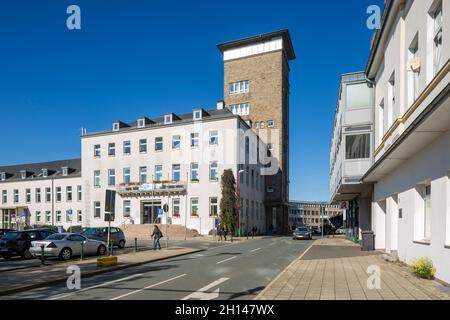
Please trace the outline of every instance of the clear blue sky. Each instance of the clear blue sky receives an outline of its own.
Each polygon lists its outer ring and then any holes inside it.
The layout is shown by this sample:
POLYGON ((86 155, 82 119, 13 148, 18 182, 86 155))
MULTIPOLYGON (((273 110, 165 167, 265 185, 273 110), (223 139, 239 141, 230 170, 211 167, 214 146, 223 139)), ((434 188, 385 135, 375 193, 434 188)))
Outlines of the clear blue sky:
POLYGON ((382 5, 382 0, 311 1, 260 0, 234 1, 107 0, 37 1, 0 1, 0 165, 34 162, 80 157, 80 127, 87 127, 89 132, 109 128, 112 120, 132 121, 143 115, 156 117, 167 111, 188 112, 194 107, 214 108, 216 101, 223 98, 223 76, 221 56, 215 46, 219 43, 285 28, 290 30, 298 60, 291 62, 291 200, 329 200, 329 144, 340 74, 365 69, 372 33, 366 26, 366 8, 372 4, 382 5), (66 7, 71 4, 80 5, 82 13, 82 31, 69 31, 66 27, 66 7))

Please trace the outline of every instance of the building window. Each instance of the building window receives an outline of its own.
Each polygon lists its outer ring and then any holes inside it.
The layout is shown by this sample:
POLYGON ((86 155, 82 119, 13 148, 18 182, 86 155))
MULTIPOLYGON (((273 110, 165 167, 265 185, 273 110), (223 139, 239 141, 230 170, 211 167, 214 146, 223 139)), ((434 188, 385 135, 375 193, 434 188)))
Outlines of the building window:
POLYGON ((73 218, 73 212, 70 208, 70 210, 66 210, 66 222, 72 222, 73 218))
POLYGON ((131 153, 131 142, 129 141, 124 141, 123 144, 123 153, 126 155, 130 155, 131 153))
POLYGON ((172 124, 172 114, 168 114, 164 116, 164 123, 167 124, 172 124))
POLYGON ((218 135, 218 131, 216 130, 212 130, 211 132, 210 130, 210 135, 209 144, 212 145, 218 145, 219 138, 218 135))
POLYGON ((26 203, 31 203, 31 189, 26 189, 26 203))
POLYGON ((385 114, 384 99, 383 99, 379 106, 378 111, 378 137, 379 143, 380 145, 382 141, 385 133, 385 127, 384 123, 385 119, 385 114))
POLYGON ((193 119, 196 120, 201 120, 202 118, 202 111, 200 110, 195 110, 193 113, 193 119))
POLYGON ((147 167, 140 167, 139 171, 140 173, 139 172, 140 179, 140 183, 143 184, 147 183, 147 167))
POLYGON ((274 126, 274 121, 273 120, 269 120, 268 122, 267 120, 267 124, 268 128, 273 128, 274 126))
POLYGON ((256 122, 255 125, 255 129, 259 129, 259 122, 256 122))
POLYGON ((115 169, 109 169, 108 172, 108 185, 111 186, 115 186, 116 182, 115 177, 116 179, 115 173, 115 169))
POLYGON ((172 137, 172 149, 180 149, 181 145, 181 137, 180 135, 176 135, 172 137))
POLYGON ((211 217, 215 217, 218 216, 218 198, 216 197, 212 197, 209 199, 210 215, 211 217))
POLYGON ((218 181, 218 163, 217 161, 214 161, 210 162, 210 181, 218 181))
POLYGON ((428 242, 431 238, 431 217, 432 219, 431 212, 431 185, 427 185, 425 186, 424 187, 424 198, 423 196, 424 204, 424 240, 428 240, 428 242))
POLYGON ((100 218, 101 216, 101 203, 99 201, 95 201, 94 204, 94 218, 100 218))
POLYGON ((181 168, 179 164, 174 164, 172 167, 172 180, 175 181, 180 181, 181 177, 181 168))
POLYGON ((233 114, 242 116, 246 116, 250 114, 250 108, 249 103, 244 103, 240 104, 236 104, 230 105, 230 109, 233 114))
POLYGON ((159 137, 155 138, 155 151, 163 151, 163 139, 162 137, 159 137))
POLYGON ((61 202, 62 200, 62 191, 61 187, 56 187, 56 202, 61 202))
POLYGON ((198 147, 199 145, 199 133, 191 133, 191 147, 198 147))
POLYGON ((108 146, 108 155, 111 156, 115 156, 116 152, 116 150, 115 143, 109 143, 108 146))
POLYGON ((7 202, 7 190, 3 190, 2 193, 2 204, 6 204, 7 202))
POLYGON ((78 186, 77 187, 77 200, 78 202, 82 201, 82 186, 80 185, 78 186))
POLYGON ((124 168, 123 171, 123 183, 128 185, 129 184, 131 183, 131 169, 129 168, 124 168))
POLYGON ((0 175, 0 181, 5 181, 6 179, 6 173, 5 172, 1 172, 0 175))
POLYGON ((268 186, 267 189, 267 193, 274 193, 275 190, 273 186, 268 186))
POLYGON ((46 223, 51 223, 52 218, 51 213, 50 211, 46 211, 46 223))
POLYGON ((129 200, 124 200, 123 205, 123 213, 124 217, 130 217, 131 215, 131 201, 129 200))
POLYGON ((36 211, 36 222, 41 222, 41 212, 40 211, 36 211))
POLYGON ((77 212, 77 220, 80 224, 82 221, 82 212, 83 211, 79 210, 77 212))
POLYGON ((68 167, 63 167, 62 170, 63 176, 68 176, 69 172, 68 167))
POLYGON ((229 94, 232 95, 246 93, 250 92, 249 91, 249 81, 247 80, 243 81, 242 81, 231 83, 229 85, 229 94))
POLYGON ((264 122, 260 122, 260 129, 264 129, 265 127, 265 123, 264 122))
POLYGON ((191 198, 191 217, 198 217, 199 198, 191 198))
POLYGON ((45 189, 46 195, 46 201, 47 203, 52 201, 52 199, 51 188, 47 188, 45 189))
POLYGON ((96 158, 100 158, 101 156, 101 146, 99 145, 94 145, 94 157, 96 158))
POLYGON ((395 71, 388 82, 388 95, 389 99, 387 119, 387 128, 391 127, 394 121, 394 114, 396 106, 396 89, 395 84, 396 86, 395 77, 395 71))
POLYGON ((48 169, 42 169, 42 176, 43 178, 47 178, 48 176, 48 169))
POLYGON ((155 181, 158 182, 162 181, 163 174, 163 170, 162 165, 156 165, 155 168, 155 181))
POLYGON ((416 35, 409 48, 408 55, 409 55, 408 78, 408 101, 410 106, 415 102, 419 95, 419 84, 420 66, 420 62, 418 54, 418 35, 416 35))
POLYGON ((173 202, 172 201, 173 208, 173 218, 180 218, 180 199, 174 199, 172 200, 173 202))
POLYGON ((66 199, 68 202, 72 201, 73 197, 72 199, 72 188, 71 186, 67 186, 66 189, 66 199))
POLYGON ((138 119, 138 128, 142 128, 145 127, 145 119, 141 118, 142 119, 138 119))
POLYGON ((56 211, 56 221, 57 223, 61 223, 62 219, 62 216, 61 211, 56 211))
POLYGON ((94 187, 99 188, 101 185, 100 175, 100 171, 99 170, 95 170, 97 171, 94 171, 94 187))
POLYGON ((364 82, 365 83, 350 84, 346 86, 346 104, 347 108, 352 108, 367 107, 371 105, 371 95, 372 91, 368 84, 364 82))
POLYGON ((191 163, 191 182, 199 182, 199 164, 197 163, 191 163))
POLYGON ((434 75, 435 77, 442 67, 442 43, 443 23, 443 19, 442 2, 439 2, 438 6, 432 15, 433 19, 434 28, 433 35, 433 67, 434 75))
POLYGON ((147 139, 141 139, 139 143, 139 152, 142 153, 147 153, 147 139))
POLYGON ((119 123, 118 122, 114 122, 113 125, 113 129, 112 127, 113 131, 119 131, 120 127, 119 123))
POLYGON ((357 159, 366 159, 370 158, 370 134, 360 134, 356 135, 346 135, 346 160, 357 159))

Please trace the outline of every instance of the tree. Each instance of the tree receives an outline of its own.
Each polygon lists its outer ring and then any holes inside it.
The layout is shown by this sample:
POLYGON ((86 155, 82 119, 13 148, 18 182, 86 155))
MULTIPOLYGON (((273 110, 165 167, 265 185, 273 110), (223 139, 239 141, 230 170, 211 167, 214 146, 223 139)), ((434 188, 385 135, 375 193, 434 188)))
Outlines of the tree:
POLYGON ((221 182, 222 196, 220 204, 220 217, 222 225, 226 226, 227 230, 233 234, 234 234, 236 223, 237 225, 237 210, 236 205, 237 201, 236 196, 236 182, 232 169, 224 170, 221 178, 221 182))

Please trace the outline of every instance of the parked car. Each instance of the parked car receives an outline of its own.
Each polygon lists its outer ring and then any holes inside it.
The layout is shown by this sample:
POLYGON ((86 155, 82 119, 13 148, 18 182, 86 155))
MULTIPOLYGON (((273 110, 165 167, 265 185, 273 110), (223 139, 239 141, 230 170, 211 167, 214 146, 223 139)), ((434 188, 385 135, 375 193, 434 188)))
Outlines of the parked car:
MULTIPOLYGON (((103 227, 99 228, 84 228, 80 234, 90 239, 102 241, 106 243, 108 238, 108 227, 103 227)), ((111 227, 111 240, 114 246, 116 246, 120 248, 124 248, 126 243, 125 236, 123 232, 120 228, 115 227, 111 227)))
POLYGON ((293 234, 293 238, 294 240, 307 239, 312 240, 312 233, 310 228, 308 227, 297 227, 293 234))
POLYGON ((101 241, 90 239, 82 235, 73 233, 59 233, 48 236, 45 240, 36 241, 32 241, 30 251, 34 257, 42 257, 42 246, 44 246, 44 257, 56 257, 62 260, 70 260, 73 256, 77 256, 81 255, 82 242, 83 244, 83 255, 96 255, 101 256, 106 253, 106 243, 101 241))
POLYGON ((14 231, 15 230, 9 229, 0 229, 0 240, 3 236, 3 235, 7 234, 6 233, 14 231))
POLYGON ((311 229, 312 234, 317 235, 321 234, 321 232, 320 228, 316 226, 312 226, 311 229))
POLYGON ((1 256, 5 259, 9 259, 13 256, 20 256, 25 259, 30 259, 33 257, 30 251, 31 242, 37 240, 42 240, 51 235, 55 233, 51 230, 45 229, 30 229, 32 230, 20 231, 15 231, 6 233, 0 240, 0 252, 1 256))
POLYGON ((335 234, 346 234, 346 229, 343 227, 338 228, 335 232, 335 234))

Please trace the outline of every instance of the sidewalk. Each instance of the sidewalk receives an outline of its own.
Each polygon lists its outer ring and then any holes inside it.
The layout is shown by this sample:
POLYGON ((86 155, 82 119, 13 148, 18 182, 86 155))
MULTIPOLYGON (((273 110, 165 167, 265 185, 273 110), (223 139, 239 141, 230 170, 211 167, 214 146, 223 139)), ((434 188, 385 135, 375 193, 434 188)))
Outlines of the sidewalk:
POLYGON ((66 273, 67 267, 75 265, 81 268, 81 277, 89 277, 113 271, 125 269, 130 267, 137 266, 170 258, 177 257, 193 253, 204 251, 203 249, 178 248, 174 247, 168 249, 164 249, 160 251, 143 251, 135 253, 131 253, 123 254, 118 256, 119 265, 111 267, 97 267, 97 262, 96 257, 81 261, 73 261, 65 263, 59 263, 54 265, 34 267, 2 273, 0 280, 0 296, 29 290, 67 281, 69 275, 66 273))
POLYGON ((347 240, 340 238, 333 238, 315 241, 308 251, 288 266, 256 299, 261 300, 450 300, 450 290, 437 282, 417 278, 405 268, 385 261, 381 252, 362 252, 359 246, 347 240), (378 266, 381 271, 381 290, 370 290, 367 285, 369 275, 365 272, 369 266, 378 266))

